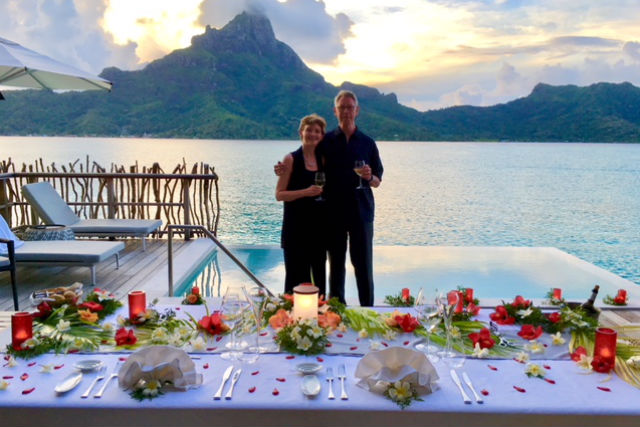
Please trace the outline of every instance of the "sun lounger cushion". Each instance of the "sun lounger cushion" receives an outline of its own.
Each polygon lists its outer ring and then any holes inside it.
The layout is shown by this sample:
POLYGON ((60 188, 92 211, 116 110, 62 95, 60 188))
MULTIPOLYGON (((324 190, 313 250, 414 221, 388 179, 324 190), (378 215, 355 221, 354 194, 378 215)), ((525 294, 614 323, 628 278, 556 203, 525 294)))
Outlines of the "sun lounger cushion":
POLYGON ((22 186, 22 194, 29 203, 46 224, 51 224, 70 225, 79 222, 80 218, 74 213, 51 185, 49 182, 45 181, 22 186))
POLYGON ((62 263, 95 264, 105 260, 114 255, 125 248, 124 242, 112 242, 76 240, 70 241, 31 241, 27 242, 19 248, 15 250, 15 258, 17 262, 34 262, 53 263, 58 262, 62 263))
MULTIPOLYGON (((0 218, 0 238, 8 240, 14 240, 14 248, 17 249, 25 243, 22 240, 18 239, 16 235, 14 234, 5 220, 1 215, 0 218)), ((8 253, 7 245, 4 243, 0 243, 0 255, 7 255, 8 253)))
POLYGON ((137 235, 146 236, 161 226, 163 221, 159 220, 122 219, 86 219, 68 226, 76 233, 104 234, 125 235, 137 235))

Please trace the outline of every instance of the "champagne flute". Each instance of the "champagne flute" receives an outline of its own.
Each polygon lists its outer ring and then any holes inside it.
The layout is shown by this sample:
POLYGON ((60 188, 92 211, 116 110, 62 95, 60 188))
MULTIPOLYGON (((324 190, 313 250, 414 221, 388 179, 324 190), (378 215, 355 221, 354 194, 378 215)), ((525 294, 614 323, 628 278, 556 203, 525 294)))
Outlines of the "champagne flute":
POLYGON ((446 334, 446 344, 445 349, 441 351, 439 355, 446 360, 454 357, 456 355, 452 350, 452 338, 451 333, 453 312, 458 301, 458 292, 449 292, 448 294, 440 293, 437 298, 437 302, 438 310, 443 320, 446 334))
POLYGON ((430 336, 441 321, 438 309, 436 304, 429 304, 426 297, 423 296, 421 289, 416 298, 415 308, 420 322, 426 331, 426 344, 420 343, 415 346, 417 350, 425 352, 429 360, 434 363, 438 361, 437 348, 430 343, 430 336))
POLYGON ((354 166, 354 171, 359 177, 359 185, 355 188, 358 189, 362 189, 367 188, 363 186, 362 178, 361 176, 362 174, 362 170, 366 164, 364 160, 356 160, 354 166))
POLYGON ((230 328, 230 339, 226 346, 230 351, 221 354, 221 358, 228 360, 239 360, 242 356, 242 352, 244 346, 236 341, 236 331, 242 319, 244 311, 248 308, 248 302, 245 298, 240 287, 236 286, 229 286, 226 291, 222 302, 221 311, 224 317, 224 320, 230 328))
POLYGON ((258 286, 254 286, 250 288, 243 287, 243 291, 249 303, 252 310, 252 314, 256 325, 256 337, 255 346, 249 348, 250 351, 257 354, 267 352, 268 348, 260 345, 260 337, 263 324, 263 314, 268 301, 268 297, 266 291, 262 288, 258 286))
MULTIPOLYGON (((323 172, 316 172, 315 175, 315 179, 314 181, 315 185, 321 187, 321 188, 325 185, 326 181, 325 173, 323 172)), ((326 200, 322 197, 322 193, 314 200, 318 201, 322 201, 326 200)))

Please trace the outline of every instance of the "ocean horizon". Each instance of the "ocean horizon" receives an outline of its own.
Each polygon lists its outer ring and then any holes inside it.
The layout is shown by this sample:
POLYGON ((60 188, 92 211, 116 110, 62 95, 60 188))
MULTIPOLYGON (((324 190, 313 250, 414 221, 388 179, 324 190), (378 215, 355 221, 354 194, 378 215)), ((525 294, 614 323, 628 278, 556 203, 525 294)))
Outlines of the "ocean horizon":
MULTIPOLYGON (((640 266, 637 261, 640 245, 640 145, 623 143, 424 142, 379 141, 379 147, 385 170, 382 186, 374 191, 376 198, 375 245, 556 247, 636 283, 640 283, 640 266)), ((86 156, 108 169, 111 163, 127 166, 136 163, 149 166, 157 161, 166 172, 184 160, 189 165, 203 161, 214 166, 219 178, 221 209, 218 236, 226 244, 271 245, 279 243, 282 205, 274 199, 276 180, 272 165, 299 146, 299 141, 261 140, 221 140, 63 137, 0 137, 1 160, 11 158, 17 167, 41 159, 46 164, 66 165, 78 159, 84 163, 86 156)))

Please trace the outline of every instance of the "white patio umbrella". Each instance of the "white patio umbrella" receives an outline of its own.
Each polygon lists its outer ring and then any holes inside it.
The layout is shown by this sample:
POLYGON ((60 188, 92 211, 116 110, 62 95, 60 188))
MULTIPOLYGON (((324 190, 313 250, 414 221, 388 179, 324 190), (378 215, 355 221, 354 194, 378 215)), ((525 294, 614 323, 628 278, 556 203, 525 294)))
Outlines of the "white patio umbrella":
POLYGON ((0 86, 6 86, 38 89, 43 88, 53 90, 105 90, 110 91, 112 86, 111 82, 55 60, 24 47, 19 44, 0 37, 0 86))

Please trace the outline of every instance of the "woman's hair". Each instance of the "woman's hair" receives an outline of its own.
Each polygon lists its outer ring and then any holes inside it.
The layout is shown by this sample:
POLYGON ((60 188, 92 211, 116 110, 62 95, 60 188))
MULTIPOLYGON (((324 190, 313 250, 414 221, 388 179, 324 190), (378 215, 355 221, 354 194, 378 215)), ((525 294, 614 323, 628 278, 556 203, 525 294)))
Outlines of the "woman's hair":
POLYGON ((324 134, 326 130, 326 120, 322 117, 314 113, 303 117, 300 121, 299 132, 303 130, 307 126, 312 125, 316 125, 320 126, 322 133, 324 134))

